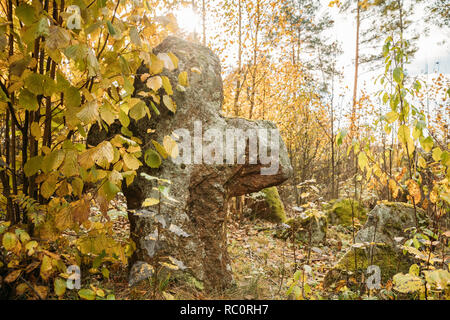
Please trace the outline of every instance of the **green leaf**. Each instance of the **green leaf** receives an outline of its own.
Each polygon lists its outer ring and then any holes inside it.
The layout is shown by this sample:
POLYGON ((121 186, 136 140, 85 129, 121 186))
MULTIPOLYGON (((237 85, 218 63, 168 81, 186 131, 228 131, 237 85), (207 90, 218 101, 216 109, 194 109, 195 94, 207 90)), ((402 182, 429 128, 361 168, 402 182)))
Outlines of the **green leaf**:
POLYGON ((36 95, 32 93, 28 90, 28 89, 24 88, 20 91, 19 95, 19 99, 18 104, 24 108, 25 109, 31 111, 36 111, 38 108, 38 104, 36 95))
POLYGON ((450 284, 450 272, 446 270, 440 269, 436 270, 428 271, 424 271, 426 281, 435 289, 440 290, 445 290, 450 284))
POLYGON ((393 74, 394 81, 398 83, 399 84, 401 84, 404 78, 403 68, 398 67, 394 69, 393 74))
POLYGON ((56 188, 58 173, 56 172, 52 172, 46 180, 42 183, 40 191, 42 196, 47 199, 55 192, 56 188))
POLYGON ((138 46, 141 46, 141 41, 137 28, 133 26, 133 27, 130 28, 129 33, 130 39, 132 43, 138 46))
POLYGON ((432 154, 433 160, 437 162, 441 160, 442 150, 438 147, 437 147, 433 149, 432 154))
POLYGON ((130 110, 129 112, 129 116, 133 119, 137 121, 143 118, 144 118, 147 113, 146 110, 146 106, 145 102, 141 101, 140 101, 134 105, 130 110))
POLYGON ((446 151, 443 151, 441 155, 441 163, 446 166, 450 166, 450 153, 446 151))
POLYGON ((360 152, 358 156, 358 164, 361 170, 364 171, 365 167, 368 166, 368 160, 367 156, 365 152, 360 152))
POLYGON ((90 289, 82 289, 78 291, 79 296, 83 299, 88 300, 95 300, 96 296, 95 292, 90 289))
POLYGON ((128 127, 129 123, 130 125, 130 120, 127 114, 122 110, 120 110, 119 113, 119 120, 123 127, 128 127))
POLYGON ((10 232, 8 232, 4 234, 2 241, 3 246, 6 250, 10 250, 16 247, 17 242, 18 240, 15 234, 10 232))
POLYGON ((41 167, 43 158, 42 156, 36 156, 31 158, 25 163, 24 168, 25 175, 28 177, 32 176, 38 172, 41 167))
POLYGON ((31 239, 29 235, 25 230, 19 228, 15 230, 15 234, 17 235, 22 243, 25 244, 31 240, 29 239, 31 239))
POLYGON ((384 105, 385 104, 387 103, 389 99, 389 95, 385 92, 383 96, 383 101, 382 99, 384 105))
POLYGON ((158 110, 155 105, 151 100, 150 104, 153 110, 156 114, 157 115, 159 116, 160 114, 159 110, 158 110))
POLYGON ((31 73, 25 80, 25 85, 30 92, 37 95, 43 94, 45 89, 45 76, 40 74, 35 73, 31 73))
POLYGON ((97 6, 98 8, 102 8, 106 6, 106 4, 107 0, 97 0, 97 6))
POLYGON ((105 182, 102 187, 102 190, 106 196, 107 200, 109 201, 113 199, 120 190, 120 188, 116 185, 108 180, 108 181, 105 182))
POLYGON ((60 297, 65 294, 66 288, 66 281, 58 277, 54 281, 54 286, 55 294, 60 297))
POLYGON ((102 267, 102 271, 101 269, 102 274, 105 278, 109 279, 110 274, 109 270, 105 267, 102 267))
POLYGON ((47 173, 54 170, 58 169, 64 160, 65 154, 64 150, 60 149, 59 150, 55 150, 49 154, 44 157, 42 164, 42 169, 44 173, 47 173))
POLYGON ((47 18, 46 17, 42 17, 39 21, 37 27, 36 35, 39 36, 43 36, 45 37, 49 35, 49 22, 47 18))
POLYGON ((71 86, 64 91, 64 103, 67 107, 72 108, 78 108, 81 104, 81 98, 80 93, 78 89, 72 86, 71 86))
POLYGON ((416 264, 414 264, 410 266, 409 270, 409 274, 417 276, 419 276, 420 272, 420 267, 416 264))
POLYGON ((22 3, 16 8, 15 13, 19 20, 28 26, 32 24, 36 19, 35 15, 35 11, 34 7, 26 3, 22 3))
POLYGON ((434 143, 433 139, 429 136, 427 138, 419 140, 422 147, 426 152, 430 152, 432 149, 434 145, 434 143))
POLYGON ((108 125, 112 125, 114 122, 116 117, 114 113, 112 111, 110 105, 105 103, 105 104, 102 105, 99 110, 101 119, 105 121, 108 125))
POLYGON ((145 151, 144 159, 145 163, 151 168, 159 168, 160 166, 162 161, 161 158, 157 152, 152 149, 147 149, 146 153, 145 151))
POLYGON ((342 145, 344 137, 347 135, 347 130, 343 129, 337 134, 336 141, 336 142, 338 146, 342 145))
POLYGON ((112 21, 107 21, 107 26, 109 34, 112 36, 116 35, 117 32, 116 31, 114 27, 111 22, 112 21))
POLYGON ((34 254, 35 250, 38 246, 38 245, 37 241, 33 241, 35 240, 28 242, 25 246, 25 248, 27 251, 28 256, 30 256, 34 254))
POLYGON ((414 88, 417 92, 420 91, 421 87, 421 84, 419 80, 416 80, 414 83, 414 88))
POLYGON ((398 119, 398 115, 399 116, 397 112, 393 111, 390 112, 386 114, 386 119, 388 122, 390 124, 394 122, 398 119))

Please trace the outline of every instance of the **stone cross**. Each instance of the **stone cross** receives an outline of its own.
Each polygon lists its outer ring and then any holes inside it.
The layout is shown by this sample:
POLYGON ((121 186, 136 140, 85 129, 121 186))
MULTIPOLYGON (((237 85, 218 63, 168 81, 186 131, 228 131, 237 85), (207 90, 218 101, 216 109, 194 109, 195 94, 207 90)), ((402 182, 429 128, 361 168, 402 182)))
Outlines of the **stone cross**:
MULTIPOLYGON (((207 289, 221 289, 231 284, 232 276, 230 260, 227 252, 226 219, 228 198, 255 192, 267 187, 281 184, 291 176, 292 169, 285 146, 274 123, 261 120, 253 121, 240 118, 227 118, 221 115, 223 96, 220 61, 211 50, 203 46, 170 36, 154 49, 154 54, 171 52, 179 58, 178 68, 172 71, 164 70, 163 74, 169 78, 173 88, 177 86, 179 73, 186 70, 188 74, 189 85, 184 92, 174 89, 173 99, 178 107, 174 114, 163 106, 159 107, 160 115, 152 114, 151 119, 142 119, 129 125, 129 129, 147 145, 151 145, 152 139, 161 143, 163 136, 170 135, 178 137, 180 152, 179 159, 166 159, 158 169, 152 169, 144 165, 131 185, 123 190, 128 204, 131 237, 137 246, 131 261, 130 284, 138 281, 146 263, 152 265, 163 257, 171 256, 171 261, 203 283, 207 289), (143 208, 142 203, 147 197, 155 198, 155 181, 150 181, 141 176, 141 172, 164 179, 170 180, 170 197, 178 202, 161 203, 159 215, 154 206, 143 208), (189 132, 192 139, 186 141, 189 132)), ((144 65, 139 68, 135 83, 135 94, 148 90, 145 84, 138 75, 149 72, 144 65)), ((95 139, 88 139, 88 143, 96 144, 95 139)))

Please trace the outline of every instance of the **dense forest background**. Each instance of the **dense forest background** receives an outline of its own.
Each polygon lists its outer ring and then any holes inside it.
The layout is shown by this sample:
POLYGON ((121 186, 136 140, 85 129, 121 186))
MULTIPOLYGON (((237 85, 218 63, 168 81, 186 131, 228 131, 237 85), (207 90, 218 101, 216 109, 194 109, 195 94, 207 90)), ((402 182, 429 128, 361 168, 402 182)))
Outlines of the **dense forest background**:
MULTIPOLYGON (((358 1, 266 0, 160 1, 92 0, 1 0, 0 5, 0 246, 0 297, 23 299, 205 299, 212 298, 325 299, 450 299, 449 247, 450 179, 450 75, 437 72, 412 75, 409 71, 429 29, 438 30, 442 48, 449 48, 450 6, 448 0, 370 0, 358 1), (171 259, 153 266, 146 280, 129 288, 126 267, 136 245, 129 239, 127 212, 122 187, 131 185, 142 165, 155 168, 176 155, 176 143, 170 136, 145 147, 128 126, 146 117, 156 119, 163 109, 176 113, 173 91, 189 88, 188 74, 199 70, 182 70, 175 86, 162 72, 179 68, 175 54, 154 54, 151 50, 170 34, 210 47, 221 59, 224 95, 223 116, 270 120, 278 125, 293 167, 293 177, 274 192, 265 192, 265 201, 280 207, 269 210, 282 217, 278 225, 260 219, 251 206, 254 197, 246 196, 230 199, 229 246, 237 286, 227 292, 208 293, 197 279, 173 276, 181 267, 171 259), (367 279, 358 272, 372 264, 358 265, 357 250, 366 245, 371 251, 376 241, 358 245, 356 234, 366 222, 367 214, 379 204, 389 207, 400 203, 413 212, 415 223, 397 242, 407 260, 409 270, 382 277, 382 286, 362 288, 367 279), (94 146, 85 142, 92 125, 107 128, 115 123, 122 125, 117 135, 94 146), (353 250, 354 272, 330 285, 326 274, 353 250), (343 34, 332 33, 335 16, 342 16, 352 21, 352 29, 343 34), (354 50, 342 67, 342 37, 354 38, 354 50), (134 81, 138 75, 150 91, 145 98, 134 95, 134 81), (74 265, 81 271, 81 288, 68 285, 74 265), (315 244, 316 225, 328 235, 315 244), (150 73, 137 75, 137 69, 144 62, 150 73), (419 9, 423 12, 420 24, 414 18, 419 9), (425 217, 430 222, 423 227, 418 217, 425 217), (369 71, 374 80, 363 77, 369 71)), ((145 206, 158 207, 168 190, 160 186, 158 199, 147 199, 145 206)))

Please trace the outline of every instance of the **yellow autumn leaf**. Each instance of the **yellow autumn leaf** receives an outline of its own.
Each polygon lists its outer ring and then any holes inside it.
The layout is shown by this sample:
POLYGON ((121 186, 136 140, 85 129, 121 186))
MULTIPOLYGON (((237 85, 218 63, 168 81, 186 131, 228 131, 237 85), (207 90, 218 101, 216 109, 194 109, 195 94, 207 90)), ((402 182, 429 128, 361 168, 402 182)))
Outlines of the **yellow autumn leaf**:
POLYGON ((161 61, 162 61, 164 68, 169 69, 167 70, 172 71, 176 68, 170 56, 166 53, 159 53, 157 56, 157 58, 161 61))
POLYGON ((97 103, 95 100, 93 100, 85 104, 81 111, 80 111, 76 114, 79 120, 83 122, 85 124, 89 124, 98 120, 99 120, 99 111, 97 103))
POLYGON ((171 84, 169 78, 165 76, 162 76, 162 84, 164 88, 164 89, 168 95, 173 95, 173 92, 171 84))
POLYGON ((35 140, 39 140, 41 138, 42 134, 40 126, 38 122, 34 122, 31 124, 30 131, 31 129, 31 134, 34 136, 35 140))
POLYGON ((97 164, 101 166, 105 166, 113 161, 114 157, 114 148, 112 145, 109 141, 103 141, 94 149, 93 150, 91 154, 92 160, 97 164))
POLYGON ((437 162, 440 161, 442 153, 442 150, 438 147, 437 147, 432 150, 432 156, 433 160, 437 162))
POLYGON ((164 64, 156 55, 152 54, 150 56, 151 65, 150 63, 150 74, 155 75, 161 73, 163 70, 164 64))
POLYGON ((189 85, 188 80, 188 76, 187 72, 183 71, 185 72, 181 72, 178 77, 179 84, 184 87, 188 87, 189 85))
POLYGON ((398 194, 400 189, 395 180, 391 179, 389 181, 389 187, 392 193, 392 196, 394 199, 397 198, 398 194))
POLYGON ((150 78, 146 81, 146 86, 155 92, 159 90, 163 84, 162 78, 159 76, 155 76, 150 78))
POLYGON ((146 207, 155 205, 159 203, 159 200, 154 198, 146 198, 142 204, 143 207, 146 207))
POLYGON ((160 262, 161 265, 171 270, 178 270, 179 268, 179 267, 173 264, 164 262, 160 262))
POLYGON ((177 144, 175 140, 170 137, 171 136, 166 135, 163 139, 163 144, 164 148, 167 152, 170 157, 174 159, 178 157, 179 153, 178 145, 177 144))
POLYGON ((175 69, 179 68, 178 67, 178 63, 179 61, 178 57, 177 57, 172 53, 170 52, 166 54, 171 58, 169 59, 171 59, 175 69))
POLYGON ((394 289, 402 293, 406 293, 415 292, 419 290, 420 290, 423 285, 423 283, 420 277, 414 275, 409 273, 407 274, 400 273, 395 275, 394 275, 393 279, 394 289))
POLYGON ((169 156, 169 154, 165 148, 161 144, 156 141, 152 139, 151 141, 155 148, 161 156, 165 159, 169 156))
POLYGON ((172 112, 175 113, 176 111, 176 105, 174 101, 167 95, 164 95, 163 98, 164 105, 172 112))
POLYGON ((16 245, 18 241, 18 240, 15 234, 10 232, 8 232, 3 235, 2 243, 3 247, 7 250, 12 250, 16 245))
POLYGON ((407 186, 409 195, 413 198, 416 204, 420 202, 421 198, 421 192, 420 187, 417 182, 411 179, 407 181, 407 186))
POLYGON ((405 149, 406 152, 411 156, 413 153, 415 148, 413 138, 412 140, 410 129, 407 125, 403 125, 399 127, 398 132, 398 138, 399 140, 402 144, 405 149))
POLYGON ((125 153, 123 156, 123 159, 126 166, 129 170, 137 170, 142 164, 135 156, 129 153, 125 153))
POLYGON ((53 267, 52 260, 48 255, 44 254, 41 265, 40 272, 41 278, 47 281, 52 272, 53 267))
POLYGON ((202 73, 200 69, 196 67, 192 67, 191 70, 191 72, 195 73, 200 74, 202 73))

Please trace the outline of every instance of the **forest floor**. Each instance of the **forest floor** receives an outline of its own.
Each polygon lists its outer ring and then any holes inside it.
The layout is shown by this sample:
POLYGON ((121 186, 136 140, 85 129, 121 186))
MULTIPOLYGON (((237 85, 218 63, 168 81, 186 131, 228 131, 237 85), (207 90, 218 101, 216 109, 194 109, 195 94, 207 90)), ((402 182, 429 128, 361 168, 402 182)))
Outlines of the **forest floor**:
MULTIPOLYGON (((114 268, 110 273, 108 281, 101 276, 95 275, 85 280, 83 285, 93 285, 114 294, 116 299, 262 299, 289 299, 287 292, 296 270, 304 270, 305 265, 312 267, 305 280, 311 289, 313 299, 319 299, 324 296, 322 281, 326 273, 344 254, 351 244, 351 232, 342 227, 330 226, 327 232, 327 238, 323 244, 310 246, 297 242, 294 247, 291 241, 287 241, 274 237, 276 230, 276 225, 262 220, 232 219, 228 226, 228 249, 232 266, 234 281, 234 285, 226 291, 218 294, 207 294, 197 285, 168 280, 163 289, 154 292, 150 281, 144 281, 133 287, 128 287, 127 271, 125 266, 114 268)), ((108 214, 114 222, 114 228, 117 238, 123 240, 129 236, 129 228, 126 210, 122 201, 118 200, 108 214)), ((102 215, 93 207, 93 220, 102 215)))

